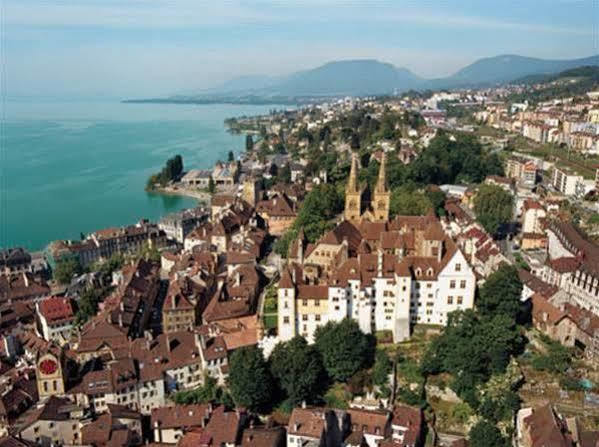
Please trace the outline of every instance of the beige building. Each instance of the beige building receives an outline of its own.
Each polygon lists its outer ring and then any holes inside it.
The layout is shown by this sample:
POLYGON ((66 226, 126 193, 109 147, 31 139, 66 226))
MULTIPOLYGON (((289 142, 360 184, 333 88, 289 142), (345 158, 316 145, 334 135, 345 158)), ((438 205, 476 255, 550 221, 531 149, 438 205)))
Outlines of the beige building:
POLYGON ((37 407, 28 410, 14 429, 18 436, 24 440, 32 442, 42 446, 47 447, 54 445, 64 445, 81 444, 81 421, 84 416, 84 410, 80 407, 72 403, 69 399, 51 396, 37 407))

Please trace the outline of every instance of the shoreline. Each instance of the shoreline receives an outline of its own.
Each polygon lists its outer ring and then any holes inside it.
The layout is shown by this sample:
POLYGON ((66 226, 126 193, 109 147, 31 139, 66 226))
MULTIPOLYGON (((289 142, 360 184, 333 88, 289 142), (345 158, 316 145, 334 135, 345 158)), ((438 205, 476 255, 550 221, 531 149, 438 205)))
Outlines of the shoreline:
POLYGON ((211 199, 211 194, 207 192, 182 188, 179 187, 175 188, 166 186, 168 187, 161 187, 146 191, 147 193, 161 195, 181 196, 196 199, 200 203, 209 204, 211 199))

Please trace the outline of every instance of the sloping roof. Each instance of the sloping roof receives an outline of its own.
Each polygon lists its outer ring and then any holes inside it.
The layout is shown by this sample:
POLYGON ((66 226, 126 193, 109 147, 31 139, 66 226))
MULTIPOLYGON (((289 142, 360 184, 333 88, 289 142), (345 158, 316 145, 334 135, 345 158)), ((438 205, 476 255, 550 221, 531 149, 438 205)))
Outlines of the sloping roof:
POLYGON ((347 411, 353 431, 358 431, 365 434, 384 436, 386 433, 387 425, 390 420, 390 416, 389 412, 380 410, 348 409, 347 411))
POLYGON ((175 428, 185 428, 204 427, 210 417, 212 410, 212 404, 194 404, 190 405, 176 405, 168 407, 164 407, 154 408, 151 413, 151 426, 162 429, 175 428))
POLYGON ((325 429, 325 414, 327 410, 320 408, 294 408, 291 415, 288 426, 288 434, 298 436, 320 439, 325 429))
POLYGON ((219 446, 223 444, 235 444, 239 441, 242 418, 241 420, 242 413, 239 411, 226 411, 225 407, 221 405, 214 410, 205 430, 211 437, 214 445, 219 446))
POLYGON ((40 313, 43 315, 48 322, 54 322, 70 320, 74 317, 73 310, 70 300, 68 298, 52 297, 44 300, 39 304, 40 313))
POLYGON ((283 443, 284 443, 285 431, 282 427, 277 427, 273 428, 253 428, 245 429, 242 436, 241 447, 277 447, 283 443))

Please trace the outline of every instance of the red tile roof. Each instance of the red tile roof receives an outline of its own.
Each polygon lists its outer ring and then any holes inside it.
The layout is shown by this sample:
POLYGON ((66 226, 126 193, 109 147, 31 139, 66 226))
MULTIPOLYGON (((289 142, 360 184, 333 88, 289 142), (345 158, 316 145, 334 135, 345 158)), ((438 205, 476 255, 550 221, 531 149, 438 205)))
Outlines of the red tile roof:
POLYGON ((52 297, 41 302, 39 306, 40 312, 48 322, 55 322, 69 320, 73 318, 73 309, 70 300, 66 298, 52 297))

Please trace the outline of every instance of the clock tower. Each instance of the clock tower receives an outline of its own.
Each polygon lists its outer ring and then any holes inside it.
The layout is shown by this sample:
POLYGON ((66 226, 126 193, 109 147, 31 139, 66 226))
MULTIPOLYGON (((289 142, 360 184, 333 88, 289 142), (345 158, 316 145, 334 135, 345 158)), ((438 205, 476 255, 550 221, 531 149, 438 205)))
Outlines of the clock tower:
POLYGON ((40 400, 53 395, 63 395, 65 392, 64 367, 64 358, 63 351, 57 348, 55 349, 50 348, 46 353, 39 352, 36 361, 36 377, 39 396, 40 400))

